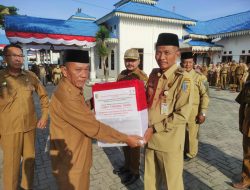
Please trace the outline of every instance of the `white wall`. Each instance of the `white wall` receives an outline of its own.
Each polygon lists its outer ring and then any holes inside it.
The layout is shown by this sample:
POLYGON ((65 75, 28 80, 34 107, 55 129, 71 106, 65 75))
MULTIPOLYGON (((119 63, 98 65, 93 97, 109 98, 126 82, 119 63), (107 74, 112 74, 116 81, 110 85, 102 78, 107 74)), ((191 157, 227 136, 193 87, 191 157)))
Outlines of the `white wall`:
POLYGON ((119 58, 118 62, 120 63, 120 69, 117 71, 119 72, 125 68, 123 61, 123 57, 126 50, 130 48, 144 48, 144 61, 143 65, 144 69, 143 70, 149 75, 152 69, 158 66, 156 62, 154 57, 155 51, 155 45, 157 38, 160 33, 167 32, 176 33, 181 40, 183 31, 182 29, 182 25, 167 23, 148 21, 139 20, 133 19, 133 20, 126 18, 120 18, 119 31, 119 58))
POLYGON ((216 43, 224 46, 222 53, 221 51, 221 56, 230 55, 230 56, 232 55, 233 57, 232 59, 238 62, 240 57, 240 55, 250 55, 248 52, 250 49, 250 35, 246 35, 242 36, 238 36, 224 38, 216 43), (242 54, 242 50, 245 50, 245 54, 242 54), (229 51, 232 51, 232 54, 230 54, 229 55, 229 51), (228 54, 224 54, 225 50, 227 53, 228 54))

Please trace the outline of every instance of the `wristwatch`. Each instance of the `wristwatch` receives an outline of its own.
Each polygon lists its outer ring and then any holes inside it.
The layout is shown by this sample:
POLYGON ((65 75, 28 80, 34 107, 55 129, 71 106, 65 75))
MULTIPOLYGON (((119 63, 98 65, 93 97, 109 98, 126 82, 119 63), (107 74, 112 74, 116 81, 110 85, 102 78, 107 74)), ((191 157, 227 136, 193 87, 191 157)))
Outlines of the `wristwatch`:
POLYGON ((207 115, 205 113, 201 113, 201 115, 205 117, 207 115))

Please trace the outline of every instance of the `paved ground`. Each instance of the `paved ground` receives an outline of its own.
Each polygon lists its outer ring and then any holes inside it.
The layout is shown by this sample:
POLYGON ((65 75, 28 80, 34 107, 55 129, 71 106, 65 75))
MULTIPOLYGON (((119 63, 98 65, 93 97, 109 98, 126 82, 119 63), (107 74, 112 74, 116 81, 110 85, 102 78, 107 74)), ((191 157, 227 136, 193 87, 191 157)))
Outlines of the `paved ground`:
MULTIPOLYGON (((200 140, 198 157, 189 162, 185 162, 184 171, 185 190, 229 190, 234 189, 230 186, 231 180, 239 180, 241 168, 242 151, 241 144, 242 137, 238 131, 238 106, 234 101, 237 94, 226 91, 217 91, 214 89, 210 89, 210 94, 211 100, 206 123, 200 128, 200 140)), ((112 173, 113 168, 122 165, 123 159, 122 153, 119 148, 99 148, 93 141, 93 166, 91 170, 91 190, 116 190, 120 189, 139 190, 143 190, 143 177, 134 184, 127 187, 121 184, 120 178, 112 173)), ((51 173, 51 165, 48 153, 49 144, 48 137, 49 132, 47 128, 46 130, 37 130, 36 153, 35 181, 34 184, 36 190, 55 190, 57 189, 55 181, 51 173)), ((141 172, 141 176, 143 176, 143 149, 141 158, 142 162, 141 172)), ((53 86, 46 87, 50 93, 54 90, 53 86)), ((0 165, 0 175, 2 172, 2 165, 0 165)), ((2 160, 2 153, 0 153, 0 160, 2 160)), ((2 174, 0 177, 2 180, 2 174)))

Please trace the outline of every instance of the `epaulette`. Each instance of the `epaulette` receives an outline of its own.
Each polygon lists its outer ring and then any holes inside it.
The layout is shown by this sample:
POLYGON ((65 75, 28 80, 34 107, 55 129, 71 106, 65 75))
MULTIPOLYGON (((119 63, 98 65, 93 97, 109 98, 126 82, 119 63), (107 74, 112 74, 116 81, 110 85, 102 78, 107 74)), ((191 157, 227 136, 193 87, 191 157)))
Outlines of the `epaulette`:
POLYGON ((185 69, 183 68, 178 67, 175 72, 176 74, 180 74, 183 75, 185 71, 185 69))
POLYGON ((22 71, 24 72, 31 76, 32 77, 36 78, 37 80, 38 78, 38 77, 34 72, 27 70, 22 71))
POLYGON ((140 73, 145 76, 147 76, 147 75, 144 71, 140 70, 140 73))
POLYGON ((199 72, 201 71, 195 70, 196 73, 200 75, 203 75, 203 73, 199 72))

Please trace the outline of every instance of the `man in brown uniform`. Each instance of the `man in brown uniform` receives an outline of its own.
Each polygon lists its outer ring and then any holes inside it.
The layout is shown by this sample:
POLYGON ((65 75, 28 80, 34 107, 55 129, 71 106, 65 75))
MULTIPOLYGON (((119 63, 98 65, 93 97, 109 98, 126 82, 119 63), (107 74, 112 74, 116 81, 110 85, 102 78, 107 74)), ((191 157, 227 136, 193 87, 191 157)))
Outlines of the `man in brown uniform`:
POLYGON ((204 75, 194 70, 193 67, 194 62, 192 52, 185 52, 181 54, 181 66, 191 75, 195 85, 194 86, 194 98, 192 110, 189 118, 187 124, 187 133, 185 141, 185 152, 184 152, 187 159, 191 159, 195 157, 197 155, 198 151, 198 135, 200 124, 204 123, 205 119, 205 115, 207 111, 209 100, 206 87, 204 84, 207 81, 204 81, 204 75))
POLYGON ((51 133, 51 147, 50 154, 51 156, 53 173, 56 178, 60 190, 89 190, 89 175, 92 162, 92 138, 107 142, 124 142, 133 147, 139 146, 141 137, 135 136, 129 136, 119 132, 104 124, 96 120, 94 115, 86 104, 84 98, 82 90, 89 75, 89 55, 87 51, 77 50, 66 50, 64 54, 64 61, 65 65, 62 68, 63 77, 52 97, 50 105, 51 123, 50 127, 51 133))
POLYGON ((221 89, 224 90, 226 89, 227 81, 228 69, 225 63, 222 63, 222 66, 220 72, 220 77, 221 85, 221 89))
POLYGON ((61 70, 58 64, 53 70, 52 73, 53 77, 53 81, 54 85, 57 85, 58 84, 60 79, 61 79, 62 75, 61 70))
POLYGON ((23 62, 23 54, 20 46, 11 44, 4 47, 4 52, 3 52, 5 61, 7 62, 7 68, 0 71, 0 134, 1 138, 0 142, 3 153, 3 185, 5 190, 14 190, 18 189, 19 176, 20 172, 20 162, 22 157, 22 174, 21 187, 24 189, 32 189, 33 185, 35 151, 35 127, 44 128, 46 125, 48 117, 48 111, 49 103, 47 94, 44 88, 35 74, 29 71, 22 70, 23 62), (34 103, 32 95, 35 90, 40 98, 42 113, 41 119, 37 122, 34 103))
POLYGON ((164 189, 173 190, 183 190, 183 153, 186 123, 189 117, 192 108, 193 98, 194 86, 191 76, 182 69, 177 67, 176 61, 180 55, 178 36, 171 33, 163 33, 158 36, 158 39, 156 45, 156 51, 155 58, 160 68, 153 69, 149 77, 147 87, 149 122, 149 127, 144 135, 144 140, 147 144, 145 154, 145 163, 144 186, 145 190, 155 190, 160 188, 163 181, 164 184, 164 189))
POLYGON ((236 68, 235 72, 236 76, 236 80, 237 90, 235 91, 240 92, 242 90, 243 82, 243 77, 245 72, 245 68, 243 64, 244 63, 239 63, 239 64, 236 68))
MULTIPOLYGON (((118 169, 119 170, 114 170, 114 173, 119 174, 125 174, 125 176, 122 180, 123 184, 129 185, 135 182, 139 177, 140 154, 140 147, 132 148, 125 146, 123 149, 125 160, 124 166, 118 169)), ((131 80, 135 79, 144 81, 146 85, 146 83, 148 79, 147 75, 141 70, 138 67, 140 63, 140 59, 139 54, 137 49, 128 49, 125 53, 124 57, 124 61, 126 69, 121 72, 118 76, 117 81, 127 80, 131 80)))
POLYGON ((236 100, 240 105, 239 112, 239 129, 240 131, 243 135, 243 157, 242 168, 242 172, 241 177, 242 175, 241 181, 238 183, 233 184, 233 187, 239 189, 245 189, 250 187, 250 129, 250 82, 250 78, 249 76, 242 90, 237 97, 236 100))

